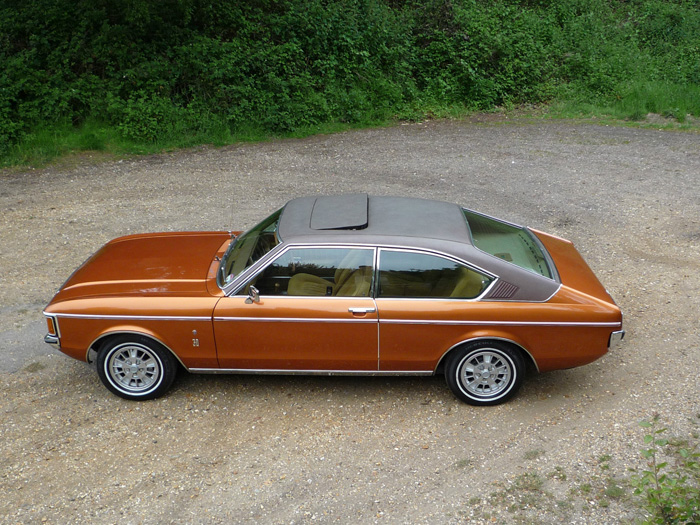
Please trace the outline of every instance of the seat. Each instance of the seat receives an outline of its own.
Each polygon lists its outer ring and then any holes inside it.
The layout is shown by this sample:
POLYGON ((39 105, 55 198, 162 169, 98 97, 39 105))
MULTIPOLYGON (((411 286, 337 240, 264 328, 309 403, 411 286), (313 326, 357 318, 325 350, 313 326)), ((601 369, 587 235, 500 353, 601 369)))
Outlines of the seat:
POLYGON ((314 275, 306 273, 297 273, 290 278, 287 290, 288 295, 301 296, 320 296, 333 295, 334 284, 330 281, 314 275))
POLYGON ((482 292, 484 285, 483 277, 478 273, 461 266, 459 279, 449 297, 460 298, 472 298, 477 296, 482 292))
POLYGON ((360 263, 366 261, 366 253, 358 250, 351 250, 341 261, 335 272, 333 282, 315 275, 306 273, 298 273, 292 276, 289 281, 287 291, 289 295, 306 296, 340 296, 351 297, 368 296, 370 291, 372 278, 372 266, 360 266, 360 263))

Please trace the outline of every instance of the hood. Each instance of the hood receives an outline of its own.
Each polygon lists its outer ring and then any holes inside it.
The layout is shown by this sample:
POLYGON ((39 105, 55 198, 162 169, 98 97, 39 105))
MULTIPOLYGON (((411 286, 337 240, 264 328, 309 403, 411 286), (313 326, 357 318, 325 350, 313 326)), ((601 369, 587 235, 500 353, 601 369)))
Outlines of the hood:
POLYGON ((133 294, 142 295, 157 295, 177 293, 187 295, 198 295, 205 292, 207 275, 212 262, 222 244, 230 238, 228 234, 221 232, 179 232, 132 235, 115 239, 105 245, 74 272, 58 293, 52 302, 78 297, 133 294))

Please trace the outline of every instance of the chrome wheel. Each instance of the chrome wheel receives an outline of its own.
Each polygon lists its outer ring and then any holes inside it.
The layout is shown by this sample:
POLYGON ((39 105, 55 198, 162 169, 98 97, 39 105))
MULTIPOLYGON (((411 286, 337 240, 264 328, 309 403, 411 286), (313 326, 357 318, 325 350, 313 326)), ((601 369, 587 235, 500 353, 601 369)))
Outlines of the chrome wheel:
POLYGON ((127 343, 114 348, 105 364, 106 372, 116 385, 132 393, 148 391, 162 379, 162 364, 159 358, 149 348, 139 344, 127 343))
POLYGON ((505 359, 501 354, 491 350, 483 350, 471 354, 463 359, 459 366, 460 382, 469 393, 478 397, 495 396, 508 387, 513 372, 513 364, 505 359))
POLYGON ((134 400, 143 400, 155 398, 165 393, 174 381, 177 369, 177 365, 170 352, 158 343, 146 337, 125 335, 115 337, 107 341, 98 352, 97 361, 97 372, 104 385, 111 391, 121 397, 134 400))
POLYGON ((507 344, 497 341, 476 341, 454 350, 448 359, 445 370, 446 379, 449 387, 458 398, 470 404, 477 405, 494 405, 505 401, 514 395, 521 385, 525 368, 523 358, 515 348, 507 344))

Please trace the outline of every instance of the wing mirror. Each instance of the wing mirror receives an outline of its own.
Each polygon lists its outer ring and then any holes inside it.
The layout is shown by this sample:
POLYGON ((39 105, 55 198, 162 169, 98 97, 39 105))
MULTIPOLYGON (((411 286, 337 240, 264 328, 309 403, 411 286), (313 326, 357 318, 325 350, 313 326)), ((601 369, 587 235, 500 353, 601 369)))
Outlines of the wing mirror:
POLYGON ((260 297, 258 289, 252 285, 249 287, 249 291, 248 296, 245 301, 246 304, 259 303, 260 303, 260 297))

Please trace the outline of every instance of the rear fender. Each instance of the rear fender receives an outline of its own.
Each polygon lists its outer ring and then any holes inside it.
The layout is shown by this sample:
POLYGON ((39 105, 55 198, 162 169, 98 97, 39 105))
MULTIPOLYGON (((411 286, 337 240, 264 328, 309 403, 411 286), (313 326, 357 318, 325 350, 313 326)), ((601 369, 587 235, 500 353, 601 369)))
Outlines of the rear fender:
POLYGON ((473 334, 468 338, 461 341, 455 344, 444 353, 439 360, 433 372, 436 374, 443 369, 449 355, 456 349, 463 345, 478 341, 496 341, 509 344, 522 353, 524 360, 529 363, 539 372, 539 368, 536 361, 529 351, 527 350, 523 341, 509 333, 498 331, 494 332, 478 331, 473 334))

